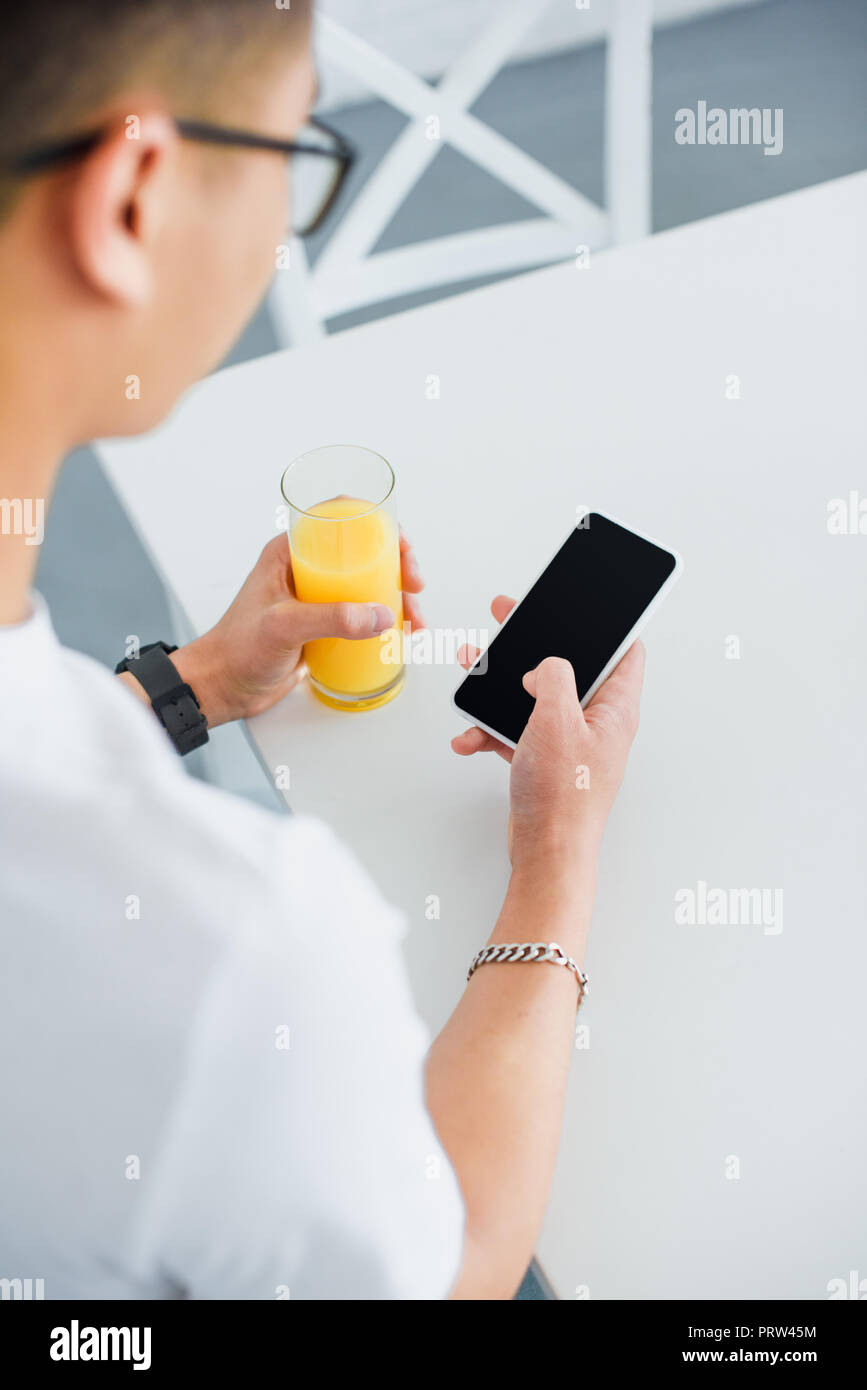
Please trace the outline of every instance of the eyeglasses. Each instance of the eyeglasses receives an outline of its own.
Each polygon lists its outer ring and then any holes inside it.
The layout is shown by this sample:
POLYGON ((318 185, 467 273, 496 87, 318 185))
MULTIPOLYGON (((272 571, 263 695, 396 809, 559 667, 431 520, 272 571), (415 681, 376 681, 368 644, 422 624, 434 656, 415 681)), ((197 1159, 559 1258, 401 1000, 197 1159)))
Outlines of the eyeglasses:
MULTIPOLYGON (((174 125, 182 138, 213 145, 269 151, 283 155, 288 160, 293 229, 297 235, 306 237, 318 230, 334 206, 356 157, 355 148, 338 132, 317 118, 310 117, 297 140, 285 141, 265 135, 192 120, 175 119, 174 125)), ((85 155, 95 148, 103 137, 101 131, 88 134, 26 152, 10 161, 7 166, 12 172, 25 175, 40 172, 53 166, 85 155)))

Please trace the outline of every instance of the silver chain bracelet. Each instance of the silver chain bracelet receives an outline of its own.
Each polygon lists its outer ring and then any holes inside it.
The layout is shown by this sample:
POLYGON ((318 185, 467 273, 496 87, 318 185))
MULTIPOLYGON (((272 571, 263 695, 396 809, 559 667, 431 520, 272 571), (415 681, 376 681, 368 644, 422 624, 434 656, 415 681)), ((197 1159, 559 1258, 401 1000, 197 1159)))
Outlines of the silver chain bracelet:
POLYGON ((515 963, 546 962, 564 966, 574 974, 578 983, 578 1002, 576 1007, 580 1007, 585 994, 589 993, 588 977, 577 965, 574 960, 565 953, 556 942, 550 943, 523 943, 497 944, 486 947, 479 951, 472 961, 467 976, 467 982, 480 966, 489 963, 515 963))

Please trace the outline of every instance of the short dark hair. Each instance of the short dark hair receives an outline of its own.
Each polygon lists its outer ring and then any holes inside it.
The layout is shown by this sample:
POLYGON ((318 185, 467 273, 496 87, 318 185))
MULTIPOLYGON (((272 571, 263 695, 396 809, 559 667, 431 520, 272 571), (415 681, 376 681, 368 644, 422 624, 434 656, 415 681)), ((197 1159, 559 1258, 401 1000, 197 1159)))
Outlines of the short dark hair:
POLYGON ((4 171, 6 164, 25 151, 88 129, 95 115, 134 85, 157 90, 179 115, 204 117, 218 115, 228 90, 255 79, 276 52, 286 52, 284 45, 307 35, 313 0, 295 0, 278 5, 275 0, 73 0, 47 7, 20 0, 3 16, 3 39, 0 48, 0 217, 14 198, 18 178, 4 171))

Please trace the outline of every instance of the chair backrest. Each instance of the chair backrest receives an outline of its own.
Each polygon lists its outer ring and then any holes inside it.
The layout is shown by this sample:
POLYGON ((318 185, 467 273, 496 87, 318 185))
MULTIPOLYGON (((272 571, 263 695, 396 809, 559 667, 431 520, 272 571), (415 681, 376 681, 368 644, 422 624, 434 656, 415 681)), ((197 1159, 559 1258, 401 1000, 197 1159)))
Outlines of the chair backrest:
POLYGON ((646 235, 650 229, 650 88, 652 0, 609 0, 605 136, 607 210, 602 208, 479 119, 469 109, 546 9, 552 0, 509 0, 456 61, 435 87, 332 20, 322 16, 317 22, 317 45, 322 56, 363 83, 374 94, 411 118, 341 220, 313 267, 309 267, 303 246, 296 240, 271 289, 270 306, 279 339, 297 346, 324 336, 328 320, 348 311, 421 290, 478 276, 526 269, 646 235), (543 216, 429 240, 373 254, 374 245, 445 142, 536 206, 543 216))

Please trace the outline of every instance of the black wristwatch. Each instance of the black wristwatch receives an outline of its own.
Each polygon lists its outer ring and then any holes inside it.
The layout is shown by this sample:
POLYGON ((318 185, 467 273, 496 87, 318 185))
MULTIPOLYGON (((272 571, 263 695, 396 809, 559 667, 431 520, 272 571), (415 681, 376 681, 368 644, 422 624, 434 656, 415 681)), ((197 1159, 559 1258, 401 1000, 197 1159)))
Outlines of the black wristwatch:
POLYGON ((115 674, 130 671, 149 696, 153 708, 179 754, 184 755, 207 743, 209 738, 207 723, 192 688, 182 679, 169 655, 178 649, 161 641, 141 647, 138 657, 125 658, 115 667, 115 674))

